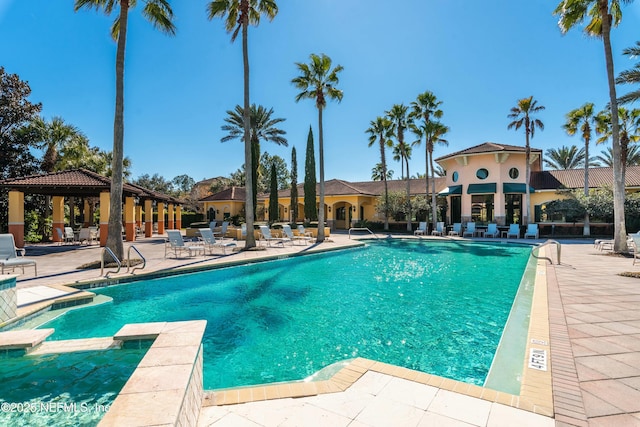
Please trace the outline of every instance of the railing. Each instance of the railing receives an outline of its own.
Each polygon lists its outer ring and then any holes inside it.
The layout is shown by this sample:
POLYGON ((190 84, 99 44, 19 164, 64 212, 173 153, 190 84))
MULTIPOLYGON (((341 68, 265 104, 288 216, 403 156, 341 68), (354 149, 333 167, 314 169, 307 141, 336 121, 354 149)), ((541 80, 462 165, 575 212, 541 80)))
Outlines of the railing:
POLYGON ((557 263, 561 265, 561 245, 558 241, 550 239, 536 246, 532 247, 531 252, 532 256, 537 259, 543 259, 547 260, 552 264, 554 263, 553 262, 551 258, 547 257, 540 257, 533 252, 537 249, 538 250, 543 247, 551 244, 555 244, 557 249, 557 263))
POLYGON ((353 227, 349 229, 349 239, 351 239, 351 232, 354 231, 366 231, 368 232, 377 239, 378 239, 378 236, 368 228, 364 227, 365 228, 355 228, 353 227))
POLYGON ((146 259, 141 253, 135 246, 131 245, 128 249, 127 254, 127 272, 128 274, 131 267, 131 259, 130 255, 132 249, 139 255, 143 262, 143 263, 141 267, 136 267, 131 270, 132 275, 134 271, 138 269, 144 269, 146 266, 146 259))
MULTIPOLYGON (((105 246, 102 251, 101 256, 101 269, 100 276, 103 276, 104 268, 104 263, 105 265, 104 258, 105 252, 109 253, 114 261, 117 263, 118 267, 115 273, 119 272, 121 268, 121 263, 120 261, 114 253, 109 248, 105 246)), ((108 277, 109 273, 111 273, 111 271, 110 271, 103 277, 108 277)))

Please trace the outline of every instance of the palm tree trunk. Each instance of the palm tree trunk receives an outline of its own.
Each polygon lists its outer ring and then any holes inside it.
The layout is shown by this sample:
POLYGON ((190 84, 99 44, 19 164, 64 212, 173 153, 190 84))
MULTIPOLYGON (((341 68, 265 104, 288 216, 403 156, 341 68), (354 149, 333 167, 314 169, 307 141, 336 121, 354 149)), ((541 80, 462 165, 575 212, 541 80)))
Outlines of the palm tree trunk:
MULTIPOLYGON (((585 138, 585 156, 584 179, 584 193, 585 197, 589 197, 589 138, 585 138)), ((589 214, 587 211, 585 214, 583 229, 583 236, 590 236, 590 221, 589 214)))
POLYGON ((119 29, 116 58, 116 96, 114 126, 114 136, 110 198, 110 210, 106 245, 121 261, 124 256, 122 237, 122 209, 123 177, 124 123, 124 66, 129 0, 120 0, 119 29))
POLYGON ((625 176, 624 166, 622 162, 622 153, 619 135, 619 126, 618 107, 615 84, 614 70, 610 36, 611 22, 608 7, 608 0, 598 0, 598 5, 602 21, 602 32, 604 47, 609 90, 612 124, 612 142, 614 183, 613 187, 614 205, 614 252, 622 252, 627 250, 625 217, 624 213, 625 191, 625 176))
POLYGON ((316 242, 321 243, 325 240, 324 232, 324 223, 325 219, 324 206, 325 191, 324 172, 324 157, 323 136, 322 113, 322 107, 318 107, 319 136, 319 177, 320 181, 319 188, 320 192, 319 197, 318 220, 318 226, 316 242))
POLYGON ((382 178, 384 185, 385 206, 384 207, 384 230, 388 231, 389 227, 388 216, 389 216, 388 211, 388 207, 389 203, 388 198, 387 170, 386 166, 385 143, 383 138, 381 138, 380 143, 382 170, 383 174, 382 178))
POLYGON ((431 151, 429 152, 430 166, 432 188, 431 195, 432 193, 431 202, 432 206, 433 226, 433 230, 436 230, 437 226, 437 201, 435 187, 435 177, 433 163, 433 155, 431 151))
POLYGON ((256 247, 254 232, 254 225, 253 186, 257 184, 253 181, 252 148, 250 130, 250 107, 249 84, 248 36, 248 15, 249 5, 248 0, 242 0, 241 4, 242 22, 242 39, 243 59, 244 81, 244 109, 243 113, 244 125, 244 149, 246 182, 245 191, 245 217, 247 230, 245 246, 245 249, 256 247))
POLYGON ((412 213, 410 195, 410 177, 409 168, 408 157, 405 157, 406 166, 407 174, 407 182, 406 186, 407 194, 407 210, 408 208, 407 217, 407 231, 412 231, 412 213))
POLYGON ((530 130, 528 117, 526 120, 525 135, 526 133, 525 159, 525 212, 526 216, 523 221, 524 225, 528 225, 530 221, 530 162, 530 145, 529 136, 530 130))
MULTIPOLYGON (((429 158, 428 141, 428 137, 425 137, 425 200, 428 204, 429 198, 429 158)), ((433 226, 434 226, 433 230, 435 230, 436 225, 435 222, 436 222, 435 218, 432 218, 433 226)), ((428 212, 426 219, 428 223, 428 212)))

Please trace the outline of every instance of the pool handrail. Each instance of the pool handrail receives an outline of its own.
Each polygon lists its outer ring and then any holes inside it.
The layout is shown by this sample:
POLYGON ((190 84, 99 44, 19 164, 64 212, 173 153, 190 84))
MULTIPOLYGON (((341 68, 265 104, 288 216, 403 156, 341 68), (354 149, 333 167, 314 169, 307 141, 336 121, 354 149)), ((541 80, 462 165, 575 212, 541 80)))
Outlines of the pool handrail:
POLYGON ((368 228, 366 227, 351 227, 348 232, 349 238, 350 240, 351 238, 351 232, 354 231, 367 231, 377 239, 379 238, 375 233, 368 228))
MULTIPOLYGON (((102 251, 101 254, 101 269, 100 276, 103 276, 104 268, 104 256, 105 252, 108 252, 111 256, 113 260, 117 263, 118 267, 115 273, 119 272, 121 268, 121 262, 118 258, 109 247, 105 246, 102 251)), ((108 277, 109 273, 112 271, 108 271, 104 277, 108 277)))
POLYGON ((146 259, 137 248, 133 245, 132 245, 128 248, 127 253, 127 272, 128 274, 131 267, 131 259, 130 254, 132 249, 139 255, 143 262, 142 267, 136 267, 131 270, 131 274, 133 274, 136 269, 144 269, 146 266, 146 259))
POLYGON ((548 260, 553 265, 553 260, 548 257, 542 257, 534 253, 535 250, 551 244, 555 244, 557 249, 557 262, 559 266, 561 263, 561 244, 555 240, 549 239, 544 242, 535 246, 533 246, 531 250, 531 254, 534 258, 539 259, 543 259, 548 260))

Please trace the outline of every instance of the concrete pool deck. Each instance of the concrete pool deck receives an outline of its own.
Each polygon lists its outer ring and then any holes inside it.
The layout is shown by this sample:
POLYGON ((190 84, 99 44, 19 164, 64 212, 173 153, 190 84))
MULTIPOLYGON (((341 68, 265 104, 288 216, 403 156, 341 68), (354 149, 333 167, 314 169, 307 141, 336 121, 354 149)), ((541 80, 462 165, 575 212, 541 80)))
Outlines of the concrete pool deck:
MULTIPOLYGON (((368 426, 383 425, 474 425, 479 426, 530 425, 623 426, 640 425, 640 279, 618 276, 623 271, 639 271, 630 258, 612 256, 598 250, 585 241, 562 241, 562 265, 546 266, 548 326, 555 419, 514 408, 507 403, 474 397, 467 390, 431 385, 378 369, 368 369, 342 391, 299 398, 290 397, 220 406, 209 406, 212 402, 204 402, 198 425, 335 425, 368 426)), ((96 246, 37 246, 27 247, 27 255, 38 262, 39 277, 35 278, 30 270, 18 278, 18 295, 29 293, 30 303, 36 300, 40 291, 44 300, 58 299, 65 288, 61 285, 98 279, 99 270, 80 271, 74 269, 79 265, 99 258, 101 249, 96 246)), ((303 250, 312 250, 312 246, 274 247, 264 251, 235 253, 227 256, 200 256, 178 259, 164 258, 164 245, 162 237, 138 240, 135 244, 147 259, 146 272, 159 272, 231 261, 245 261, 264 256, 282 255, 303 250)), ((346 234, 331 234, 331 242, 321 245, 322 249, 347 246, 354 243, 346 234)), ((21 310, 32 309, 46 302, 24 305, 21 310)), ((69 295, 77 291, 69 287, 69 295)))

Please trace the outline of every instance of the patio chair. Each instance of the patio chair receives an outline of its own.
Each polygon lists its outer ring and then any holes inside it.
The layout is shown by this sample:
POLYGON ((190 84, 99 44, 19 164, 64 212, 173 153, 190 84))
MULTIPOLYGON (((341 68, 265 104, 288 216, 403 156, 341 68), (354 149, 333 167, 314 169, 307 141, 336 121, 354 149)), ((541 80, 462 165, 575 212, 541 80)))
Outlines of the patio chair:
POLYGON ((214 236, 216 236, 220 238, 220 240, 224 240, 225 235, 226 236, 229 224, 229 222, 228 221, 224 221, 223 223, 222 221, 221 230, 218 232, 213 231, 214 236))
POLYGON ((512 236, 515 236, 515 238, 520 238, 520 228, 519 224, 510 224, 509 230, 508 230, 506 235, 507 239, 512 236))
POLYGON ((312 238, 313 238, 313 236, 311 232, 305 230, 305 227, 301 224, 297 226, 297 229, 298 235, 306 236, 312 238))
POLYGON ((75 235, 73 229, 70 227, 64 227, 64 238, 65 242, 69 242, 71 243, 75 242, 75 235))
POLYGON ((312 238, 308 236, 302 235, 294 235, 290 225, 286 224, 283 225, 283 230, 285 237, 289 239, 295 244, 296 241, 301 241, 305 243, 305 245, 308 245, 312 238))
POLYGON ((420 235, 424 235, 426 234, 428 229, 427 227, 427 223, 425 222, 420 222, 418 227, 414 232, 414 234, 415 236, 420 235))
POLYGON ((460 236, 462 225, 461 223, 454 223, 453 226, 452 231, 451 229, 448 233, 449 236, 460 236))
POLYGON ((266 226, 262 225, 259 226, 261 234, 260 241, 264 240, 269 246, 271 246, 271 242, 278 243, 284 247, 285 242, 289 242, 293 245, 292 240, 288 238, 272 237, 270 229, 266 226))
POLYGON ((173 251, 176 258, 178 258, 178 253, 181 253, 185 251, 189 252, 189 256, 193 256, 195 252, 202 251, 204 255, 204 246, 202 245, 194 244, 190 243, 189 245, 185 244, 181 234, 180 230, 166 230, 167 235, 168 239, 165 244, 165 259, 168 252, 173 251))
POLYGON ((487 227, 487 229, 484 233, 484 237, 490 237, 497 238, 499 235, 499 231, 496 223, 489 223, 487 227))
POLYGON ((16 267, 20 267, 24 275, 24 266, 33 266, 35 276, 37 276, 37 266, 36 261, 28 258, 24 258, 25 249, 15 247, 15 242, 13 234, 8 234, 0 234, 0 260, 1 274, 5 274, 5 270, 10 268, 12 272, 16 267), (18 256, 18 252, 20 252, 21 256, 18 256))
POLYGON ((463 237, 465 237, 468 235, 470 235, 472 237, 474 237, 476 231, 475 224, 476 226, 475 222, 468 222, 464 232, 463 233, 463 237))
POLYGON ((633 252, 633 265, 635 265, 637 259, 640 259, 640 234, 631 234, 629 236, 631 240, 631 244, 629 245, 633 252))
POLYGON ((91 230, 88 228, 81 228, 80 233, 79 231, 78 241, 81 245, 83 243, 81 242, 86 242, 88 246, 89 245, 90 245, 93 239, 91 235, 91 230))
POLYGON ((209 227, 213 232, 217 224, 217 221, 211 221, 209 225, 209 227))
POLYGON ((539 239, 539 233, 538 224, 528 224, 527 229, 523 237, 526 239, 526 238, 531 237, 535 239, 539 239))
POLYGON ((444 230, 444 222, 437 222, 436 224, 436 228, 432 231, 432 235, 435 236, 443 236, 444 230))
POLYGON ((227 242, 217 241, 214 234, 210 228, 199 228, 200 238, 203 243, 204 247, 203 251, 210 250, 210 253, 213 253, 213 249, 216 248, 222 249, 223 254, 226 255, 226 248, 231 247, 237 246, 236 242, 227 242))

